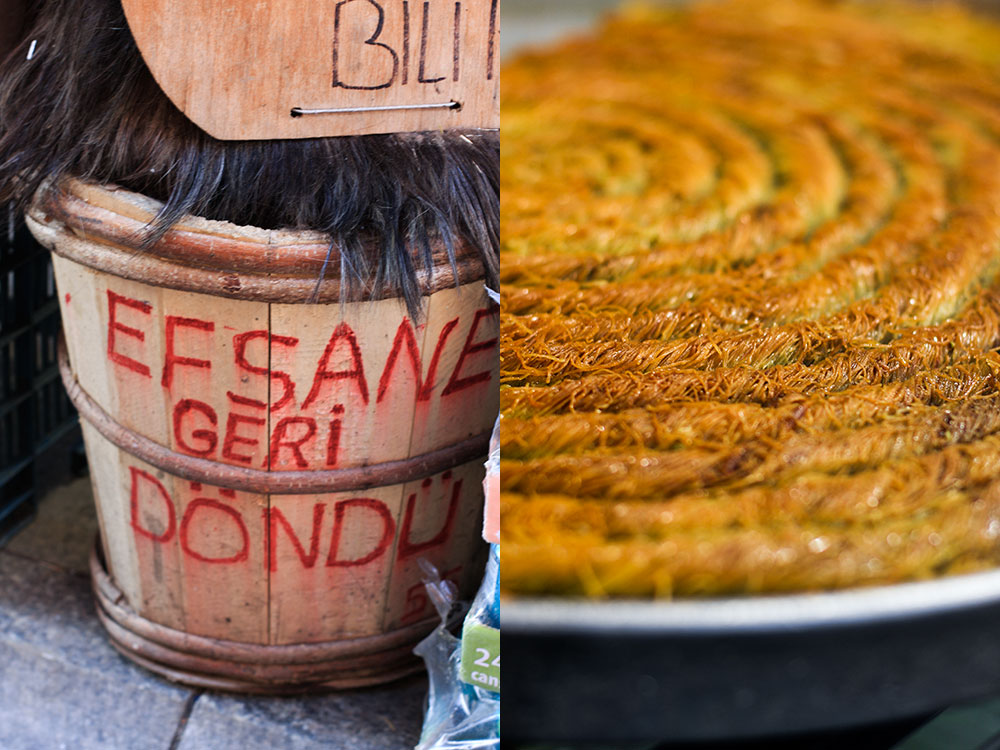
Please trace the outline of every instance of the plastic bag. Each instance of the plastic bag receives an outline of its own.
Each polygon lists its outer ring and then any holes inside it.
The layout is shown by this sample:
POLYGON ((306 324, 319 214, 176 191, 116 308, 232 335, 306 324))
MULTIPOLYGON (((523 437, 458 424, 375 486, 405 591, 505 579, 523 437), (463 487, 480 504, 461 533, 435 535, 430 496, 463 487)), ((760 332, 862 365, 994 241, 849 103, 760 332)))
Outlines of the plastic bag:
POLYGON ((447 581, 441 580, 435 569, 426 585, 430 597, 443 621, 414 651, 426 661, 430 679, 428 706, 422 736, 416 750, 499 750, 500 697, 499 692, 499 601, 498 582, 499 558, 497 546, 492 544, 484 581, 464 621, 462 640, 457 638, 448 631, 449 617, 456 605, 455 588, 447 581), (469 683, 470 675, 473 681, 486 685, 495 686, 495 690, 469 683), (465 653, 463 670, 463 649, 465 653))

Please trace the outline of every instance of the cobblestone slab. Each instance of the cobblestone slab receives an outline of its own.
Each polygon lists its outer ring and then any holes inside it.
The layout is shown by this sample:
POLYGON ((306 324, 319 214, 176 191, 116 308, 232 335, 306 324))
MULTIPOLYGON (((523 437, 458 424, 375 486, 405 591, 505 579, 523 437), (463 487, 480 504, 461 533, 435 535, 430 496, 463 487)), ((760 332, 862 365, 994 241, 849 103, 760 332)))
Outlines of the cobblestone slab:
POLYGON ((416 678, 385 687, 345 693, 299 698, 250 699, 218 694, 206 694, 199 697, 182 736, 179 750, 247 750, 251 748, 280 748, 286 750, 412 750, 419 738, 426 685, 425 678, 416 678))
POLYGON ((108 645, 94 614, 87 578, 0 551, 0 748, 7 750, 53 750, 61 747, 76 750, 168 750, 190 691, 159 681, 123 660, 108 645))

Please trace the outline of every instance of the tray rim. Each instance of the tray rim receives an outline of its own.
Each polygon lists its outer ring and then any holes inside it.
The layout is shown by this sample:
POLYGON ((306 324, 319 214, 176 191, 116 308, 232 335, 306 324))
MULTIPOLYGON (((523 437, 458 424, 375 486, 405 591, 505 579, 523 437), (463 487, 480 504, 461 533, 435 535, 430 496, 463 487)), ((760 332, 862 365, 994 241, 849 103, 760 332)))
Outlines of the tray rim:
POLYGON ((862 625, 936 615, 1000 603, 1000 568, 925 580, 831 591, 754 595, 696 600, 691 598, 665 601, 633 599, 532 598, 504 597, 501 602, 502 631, 509 635, 541 635, 552 634, 638 636, 717 632, 721 635, 792 629, 834 628, 840 626, 862 625))

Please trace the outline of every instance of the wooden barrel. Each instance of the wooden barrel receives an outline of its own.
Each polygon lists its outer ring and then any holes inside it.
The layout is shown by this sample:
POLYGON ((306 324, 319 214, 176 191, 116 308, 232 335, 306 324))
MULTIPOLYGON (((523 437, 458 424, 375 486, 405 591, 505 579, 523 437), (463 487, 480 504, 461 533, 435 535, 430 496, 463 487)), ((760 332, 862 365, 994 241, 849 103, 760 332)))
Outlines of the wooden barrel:
POLYGON ((386 681, 414 670, 411 646, 433 627, 435 614, 423 590, 421 560, 427 560, 470 595, 480 579, 486 550, 481 540, 483 463, 497 409, 497 312, 484 291, 482 265, 471 250, 460 247, 455 265, 436 247, 421 319, 411 321, 401 301, 370 288, 367 302, 344 301, 339 277, 316 282, 329 248, 329 239, 318 233, 266 230, 195 218, 185 219, 149 251, 137 244, 160 204, 133 193, 78 182, 40 194, 27 219, 37 239, 52 250, 64 322, 63 379, 81 415, 103 540, 92 566, 99 611, 115 646, 139 663, 179 681, 228 689, 275 692, 320 684, 339 688, 386 681))

